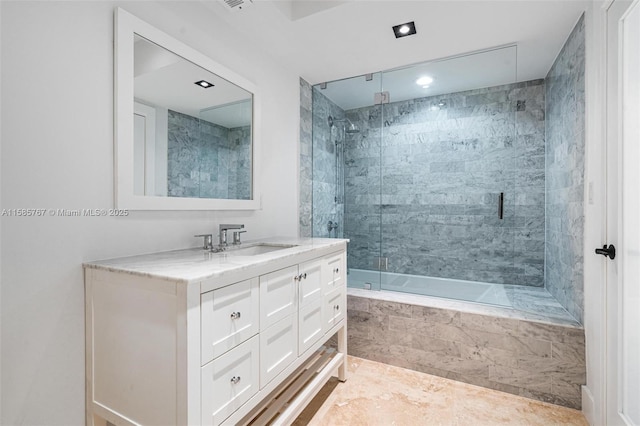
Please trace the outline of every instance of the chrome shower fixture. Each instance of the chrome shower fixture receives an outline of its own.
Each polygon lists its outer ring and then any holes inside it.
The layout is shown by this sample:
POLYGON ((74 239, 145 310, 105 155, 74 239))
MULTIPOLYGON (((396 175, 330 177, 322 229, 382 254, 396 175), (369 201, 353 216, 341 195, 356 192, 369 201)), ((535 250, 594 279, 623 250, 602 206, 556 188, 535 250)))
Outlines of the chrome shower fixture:
POLYGON ((335 119, 331 116, 328 116, 328 123, 331 129, 333 127, 335 123, 344 123, 344 129, 345 133, 350 134, 359 133, 360 129, 353 123, 347 118, 341 119, 335 119))

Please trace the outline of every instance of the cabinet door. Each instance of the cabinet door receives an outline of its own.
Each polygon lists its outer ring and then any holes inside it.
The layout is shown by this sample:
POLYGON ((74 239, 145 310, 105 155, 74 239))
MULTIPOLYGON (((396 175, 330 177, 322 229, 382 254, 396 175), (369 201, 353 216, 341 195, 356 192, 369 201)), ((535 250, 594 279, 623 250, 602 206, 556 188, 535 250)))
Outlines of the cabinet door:
POLYGON ((296 359, 297 355, 297 315, 294 314, 286 317, 267 329, 260 332, 260 387, 262 388, 296 359))
POLYGON ((324 311, 324 332, 326 332, 344 318, 346 310, 346 304, 345 289, 337 289, 325 296, 324 311))
POLYGON ((295 313, 297 309, 296 297, 298 269, 297 265, 260 276, 260 329, 264 330, 287 316, 295 313))
POLYGON ((323 263, 320 259, 308 262, 299 265, 299 274, 298 289, 300 306, 304 306, 314 301, 322 299, 323 293, 323 281, 322 277, 323 269, 323 263))
POLYGON ((203 365, 258 333, 259 329, 259 282, 257 277, 252 279, 230 285, 201 295, 201 333, 202 337, 201 350, 201 360, 203 365))
POLYGON ((201 385, 202 425, 218 425, 254 395, 259 390, 259 339, 257 335, 246 342, 238 346, 201 368, 201 385))
POLYGON ((323 336, 324 332, 323 323, 323 298, 314 301, 301 308, 299 312, 299 320, 298 355, 301 355, 323 336))
POLYGON ((346 259, 343 253, 326 258, 325 263, 324 276, 325 286, 324 293, 327 294, 336 289, 341 288, 346 286, 346 259))

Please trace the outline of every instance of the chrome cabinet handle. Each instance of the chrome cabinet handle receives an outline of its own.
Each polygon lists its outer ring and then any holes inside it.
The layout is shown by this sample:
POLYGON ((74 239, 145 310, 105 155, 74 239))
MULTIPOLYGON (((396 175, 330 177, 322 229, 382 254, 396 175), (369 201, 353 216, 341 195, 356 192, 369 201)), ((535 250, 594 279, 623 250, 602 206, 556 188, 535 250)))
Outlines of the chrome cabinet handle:
POLYGON ((238 384, 236 383, 240 382, 241 378, 240 376, 233 376, 230 380, 232 384, 238 384))
POLYGON ((232 320, 233 319, 237 319, 241 317, 241 313, 239 312, 232 312, 230 316, 232 320))
POLYGON ((308 278, 307 277, 307 274, 305 273, 300 276, 304 279, 308 278))
POLYGON ((335 305, 334 308, 335 310, 339 310, 339 305, 335 305))
POLYGON ((334 273, 338 273, 339 272, 339 268, 335 268, 334 273))

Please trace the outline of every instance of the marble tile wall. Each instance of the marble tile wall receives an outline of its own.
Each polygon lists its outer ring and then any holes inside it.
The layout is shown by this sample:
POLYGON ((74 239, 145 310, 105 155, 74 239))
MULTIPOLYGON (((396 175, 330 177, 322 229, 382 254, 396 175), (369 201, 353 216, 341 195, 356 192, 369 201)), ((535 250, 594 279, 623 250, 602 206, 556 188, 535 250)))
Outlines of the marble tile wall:
POLYGON ((338 106, 326 97, 319 88, 312 88, 312 149, 313 153, 312 190, 312 236, 317 237, 342 237, 344 233, 343 225, 344 221, 344 200, 335 200, 340 194, 336 182, 337 163, 336 161, 337 151, 342 149, 344 135, 338 126, 331 128, 328 123, 328 117, 331 116, 335 119, 341 119, 345 118, 345 112, 338 106), (329 221, 338 224, 338 228, 330 231, 327 226, 329 221))
POLYGON ((546 241, 545 276, 547 290, 577 319, 582 323, 584 302, 583 289, 583 243, 584 221, 583 212, 584 190, 585 118, 585 27, 583 16, 576 25, 548 74, 546 78, 546 89, 547 109, 546 130, 547 145, 546 156, 547 201, 546 212, 546 241))
POLYGON ((310 84, 300 77, 300 80, 300 154, 299 203, 299 237, 312 237, 312 180, 313 176, 312 135, 313 114, 312 109, 312 88, 310 84))
POLYGON ((229 129, 188 115, 168 110, 168 196, 177 197, 250 199, 251 126, 229 129))
POLYGON ((375 256, 389 257, 389 272, 499 283, 544 286, 544 163, 545 141, 544 80, 527 82, 417 99, 346 111, 347 116, 362 130, 345 149, 345 237, 350 238, 349 267, 371 270, 375 256), (498 219, 498 197, 502 191, 505 195, 504 219, 498 219))
POLYGON ((474 313, 373 299, 348 295, 348 351, 351 355, 423 372, 513 394, 577 409, 581 409, 581 386, 586 380, 585 366, 584 333, 583 328, 548 324, 520 319, 496 317, 474 313))
POLYGON ((228 178, 229 188, 228 197, 236 199, 251 199, 251 146, 252 130, 251 126, 243 126, 229 129, 228 140, 229 161, 226 171, 228 178))

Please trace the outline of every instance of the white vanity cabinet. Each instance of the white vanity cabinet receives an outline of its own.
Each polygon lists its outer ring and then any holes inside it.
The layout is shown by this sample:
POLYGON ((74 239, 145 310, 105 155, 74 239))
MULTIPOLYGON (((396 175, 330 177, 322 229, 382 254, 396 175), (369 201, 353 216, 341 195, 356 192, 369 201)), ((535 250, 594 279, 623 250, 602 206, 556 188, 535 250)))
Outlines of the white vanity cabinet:
POLYGON ((260 373, 261 387, 265 386, 289 365, 297 356, 296 344, 297 328, 296 318, 298 304, 296 300, 297 288, 297 283, 295 279, 299 267, 295 265, 284 269, 260 276, 261 303, 260 310, 261 327, 260 338, 260 373))
POLYGON ((290 364, 294 359, 301 355, 322 337, 322 276, 327 259, 317 259, 260 276, 261 304, 261 334, 260 339, 261 369, 260 373, 262 388, 290 364), (309 306, 316 307, 320 315, 314 315, 315 311, 309 312, 309 306))
POLYGON ((203 365, 257 334, 259 330, 259 278, 253 278, 202 294, 200 307, 201 313, 201 331, 202 365, 203 365))
POLYGON ((142 425, 227 425, 244 424, 260 411, 281 413, 272 424, 289 424, 333 374, 346 380, 345 258, 346 240, 302 239, 295 247, 261 255, 236 257, 195 250, 187 250, 89 263, 85 264, 86 310, 87 424, 142 425), (292 383, 295 377, 310 377, 290 399, 280 401, 285 406, 275 409, 272 398, 292 383), (337 332, 339 349, 334 354, 321 348, 337 332), (315 369, 322 368, 315 374, 304 374, 315 369))
POLYGON ((323 275, 327 259, 322 259, 304 263, 299 266, 298 284, 299 302, 297 352, 299 356, 305 352, 322 337, 323 333, 322 321, 323 279, 323 275))
POLYGON ((328 331, 343 320, 346 316, 346 257, 345 253, 339 253, 325 259, 324 266, 324 271, 325 283, 323 289, 324 293, 323 316, 323 330, 328 331))

